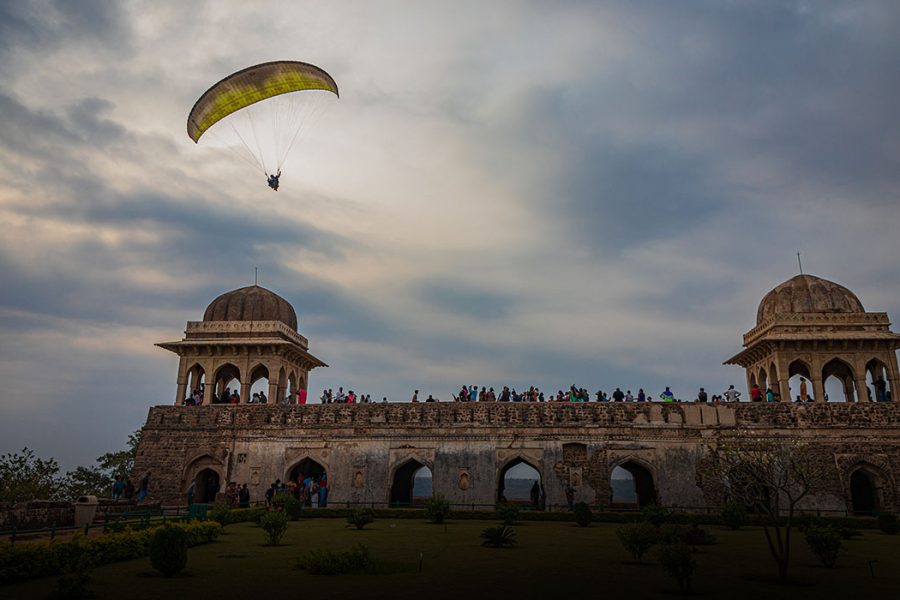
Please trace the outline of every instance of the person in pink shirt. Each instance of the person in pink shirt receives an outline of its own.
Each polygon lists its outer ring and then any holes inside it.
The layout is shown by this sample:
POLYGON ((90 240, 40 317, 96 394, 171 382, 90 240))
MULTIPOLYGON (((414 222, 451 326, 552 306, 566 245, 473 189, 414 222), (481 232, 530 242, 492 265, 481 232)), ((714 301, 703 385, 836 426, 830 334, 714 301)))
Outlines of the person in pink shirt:
POLYGON ((298 404, 302 405, 306 405, 307 395, 307 390, 302 388, 297 392, 298 400, 298 404))

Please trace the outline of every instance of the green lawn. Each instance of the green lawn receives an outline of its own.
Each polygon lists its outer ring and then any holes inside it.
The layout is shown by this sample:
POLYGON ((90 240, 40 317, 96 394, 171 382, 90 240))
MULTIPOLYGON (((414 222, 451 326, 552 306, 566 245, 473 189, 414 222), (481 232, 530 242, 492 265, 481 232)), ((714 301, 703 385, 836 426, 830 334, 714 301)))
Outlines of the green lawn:
MULTIPOLYGON (((229 525, 218 542, 189 550, 188 574, 169 580, 152 575, 148 558, 96 568, 92 587, 98 598, 171 600, 210 598, 415 598, 423 600, 472 598, 508 599, 619 598, 672 598, 678 590, 653 560, 654 549, 644 565, 632 564, 614 532, 619 525, 599 524, 583 529, 571 523, 529 522, 515 527, 519 544, 516 548, 501 550, 480 547, 479 531, 495 522, 457 521, 444 526, 409 520, 379 520, 363 531, 346 528, 343 520, 311 519, 291 524, 282 547, 265 547, 261 530, 249 524, 229 525), (382 573, 332 577, 312 576, 295 568, 295 558, 310 548, 346 549, 359 541, 368 546, 374 559, 388 562, 382 573), (418 573, 418 554, 423 554, 423 571, 418 573)), ((783 587, 774 580, 775 569, 760 529, 750 528, 735 532, 712 526, 718 544, 700 549, 694 589, 698 596, 761 600, 776 598, 861 598, 861 593, 889 599, 900 594, 900 538, 866 530, 863 537, 845 542, 846 548, 835 569, 820 568, 799 533, 794 545, 793 585, 783 587), (871 578, 869 562, 875 560, 875 578, 871 578)), ((0 587, 0 598, 48 598, 55 589, 56 578, 0 587)))

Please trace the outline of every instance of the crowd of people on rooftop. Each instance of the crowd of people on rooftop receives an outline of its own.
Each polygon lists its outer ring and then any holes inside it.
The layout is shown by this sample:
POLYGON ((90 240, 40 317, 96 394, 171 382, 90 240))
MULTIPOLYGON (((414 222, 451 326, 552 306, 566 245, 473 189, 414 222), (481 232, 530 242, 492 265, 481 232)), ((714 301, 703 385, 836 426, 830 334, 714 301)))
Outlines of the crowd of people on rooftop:
MULTIPOLYGON (((547 394, 536 386, 530 386, 527 390, 517 391, 515 387, 503 386, 498 393, 493 386, 462 385, 457 393, 451 394, 453 402, 651 402, 697 402, 714 404, 740 402, 742 394, 732 385, 720 394, 709 395, 702 386, 693 399, 683 400, 677 397, 668 386, 655 397, 640 388, 634 394, 630 388, 623 391, 618 387, 610 393, 601 390, 591 393, 585 388, 572 385, 565 391, 561 389, 547 394)), ((373 404, 370 394, 359 394, 351 390, 346 391, 340 386, 336 393, 330 388, 324 390, 319 398, 320 404, 373 404)), ((780 394, 770 387, 763 388, 754 383, 750 391, 750 402, 779 402, 780 394)), ((212 404, 241 404, 241 397, 237 390, 226 387, 222 395, 213 397, 212 404)), ((882 377, 872 383, 875 391, 874 400, 878 402, 890 401, 891 393, 882 377)), ((798 394, 793 398, 796 403, 814 402, 806 378, 800 377, 798 394)), ((301 388, 282 399, 280 404, 307 404, 307 391, 301 388)), ((202 404, 203 388, 193 391, 185 400, 185 405, 194 406, 202 404)), ((425 402, 442 402, 431 393, 424 399, 419 399, 419 390, 415 390, 410 399, 412 403, 425 402)), ((268 404, 269 400, 264 392, 254 392, 248 404, 268 404)), ((871 389, 867 386, 868 399, 873 401, 871 389)), ((388 403, 387 397, 383 397, 380 403, 388 403)), ((829 401, 826 393, 824 400, 829 401)))

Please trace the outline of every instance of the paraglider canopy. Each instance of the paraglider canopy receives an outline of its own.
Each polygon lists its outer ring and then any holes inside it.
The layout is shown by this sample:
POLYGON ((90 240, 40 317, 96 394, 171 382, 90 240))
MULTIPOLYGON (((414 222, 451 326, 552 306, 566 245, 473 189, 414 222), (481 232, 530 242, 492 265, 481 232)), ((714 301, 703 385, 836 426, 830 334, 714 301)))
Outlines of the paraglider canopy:
POLYGON ((198 142, 201 136, 216 123, 227 116, 241 109, 261 101, 284 94, 307 90, 322 90, 331 92, 339 96, 337 84, 327 72, 311 64, 295 61, 275 61, 252 66, 232 74, 223 79, 208 89, 197 101, 189 114, 187 122, 187 133, 194 142, 198 142))

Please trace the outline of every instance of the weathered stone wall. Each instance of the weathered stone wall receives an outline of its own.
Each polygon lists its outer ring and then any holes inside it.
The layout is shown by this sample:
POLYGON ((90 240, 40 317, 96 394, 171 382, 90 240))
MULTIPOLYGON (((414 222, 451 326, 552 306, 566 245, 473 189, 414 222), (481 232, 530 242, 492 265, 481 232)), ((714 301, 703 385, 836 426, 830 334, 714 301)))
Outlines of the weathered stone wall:
POLYGON ((71 526, 74 522, 74 505, 70 503, 43 501, 34 501, 20 504, 8 509, 0 511, 0 530, 10 530, 14 528, 21 530, 71 526))
POLYGON ((818 445, 835 466, 831 492, 810 499, 808 507, 842 511, 848 509, 850 472, 862 465, 875 481, 882 509, 897 509, 896 482, 900 472, 900 403, 870 404, 733 404, 723 405, 635 403, 407 403, 399 404, 275 406, 163 406, 151 408, 138 451, 134 480, 151 471, 151 499, 183 503, 188 485, 203 468, 215 470, 223 482, 248 483, 253 500, 261 499, 270 482, 287 479, 293 467, 307 457, 326 467, 331 503, 356 502, 388 503, 395 471, 413 459, 432 469, 434 491, 443 493, 453 503, 491 506, 496 502, 499 482, 505 467, 521 459, 540 471, 548 505, 565 505, 564 484, 574 484, 577 499, 602 507, 611 504, 610 472, 621 463, 639 464, 650 472, 660 503, 670 506, 703 508, 711 502, 708 490, 702 489, 695 469, 706 446, 752 438, 798 438, 818 445))

